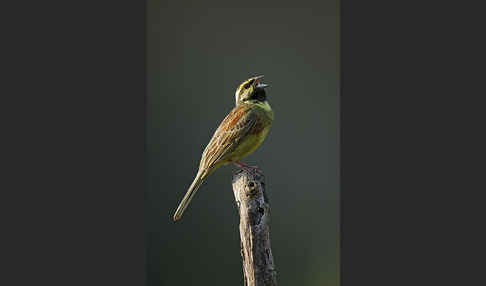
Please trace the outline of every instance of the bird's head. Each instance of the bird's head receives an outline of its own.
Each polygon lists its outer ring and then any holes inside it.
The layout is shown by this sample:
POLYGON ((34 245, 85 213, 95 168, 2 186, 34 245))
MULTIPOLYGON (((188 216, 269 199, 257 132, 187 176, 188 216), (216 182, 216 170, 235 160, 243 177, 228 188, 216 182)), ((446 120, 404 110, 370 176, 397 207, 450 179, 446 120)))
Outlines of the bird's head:
POLYGON ((236 91, 235 95, 236 105, 253 100, 258 101, 264 102, 266 99, 266 94, 264 88, 268 86, 267 84, 260 83, 260 81, 265 76, 261 75, 263 76, 258 76, 250 78, 239 85, 236 91))

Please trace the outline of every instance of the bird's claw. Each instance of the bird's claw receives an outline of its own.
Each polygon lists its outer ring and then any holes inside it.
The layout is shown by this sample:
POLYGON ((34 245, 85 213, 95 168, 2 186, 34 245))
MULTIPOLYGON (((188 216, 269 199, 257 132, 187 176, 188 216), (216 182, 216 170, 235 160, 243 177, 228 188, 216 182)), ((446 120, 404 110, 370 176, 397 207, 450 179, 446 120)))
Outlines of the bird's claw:
POLYGON ((236 165, 242 169, 244 169, 252 173, 256 173, 255 172, 262 176, 263 176, 263 172, 259 168, 258 166, 250 166, 245 164, 241 162, 235 162, 236 165))

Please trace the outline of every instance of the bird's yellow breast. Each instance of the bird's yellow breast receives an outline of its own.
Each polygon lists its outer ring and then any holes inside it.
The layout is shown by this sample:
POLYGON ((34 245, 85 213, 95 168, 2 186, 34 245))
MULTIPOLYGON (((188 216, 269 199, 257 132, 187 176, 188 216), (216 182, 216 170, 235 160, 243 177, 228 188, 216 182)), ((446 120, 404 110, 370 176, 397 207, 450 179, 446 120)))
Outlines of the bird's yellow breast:
POLYGON ((236 148, 232 154, 231 158, 229 158, 229 161, 238 161, 244 158, 253 152, 259 147, 266 137, 267 134, 271 126, 267 126, 260 132, 256 134, 252 134, 245 137, 245 138, 236 148))
POLYGON ((260 102, 255 104, 258 108, 262 109, 265 116, 266 116, 271 120, 273 120, 273 109, 272 111, 271 107, 267 101, 263 101, 265 102, 260 102))
POLYGON ((258 113, 259 118, 261 118, 261 123, 263 128, 258 128, 256 132, 251 133, 244 138, 238 145, 235 149, 228 161, 238 161, 243 158, 247 156, 256 150, 261 144, 265 139, 271 127, 273 119, 273 112, 269 104, 265 101, 256 104, 252 107, 254 112, 258 113))

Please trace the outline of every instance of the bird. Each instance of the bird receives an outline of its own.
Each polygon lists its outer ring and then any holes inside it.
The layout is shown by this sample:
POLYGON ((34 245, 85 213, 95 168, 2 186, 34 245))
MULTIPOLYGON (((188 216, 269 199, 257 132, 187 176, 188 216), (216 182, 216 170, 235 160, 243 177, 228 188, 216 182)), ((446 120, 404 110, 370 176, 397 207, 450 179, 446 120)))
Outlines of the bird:
POLYGON ((179 220, 191 201, 200 186, 208 176, 221 166, 233 163, 238 166, 245 169, 252 169, 259 172, 258 167, 252 167, 245 164, 240 161, 257 149, 266 137, 272 125, 274 117, 274 113, 267 100, 267 96, 265 90, 269 85, 261 82, 264 76, 259 76, 251 77, 240 84, 237 88, 235 94, 235 106, 219 125, 202 154, 198 170, 196 175, 193 181, 179 205, 173 217, 174 222, 179 220))

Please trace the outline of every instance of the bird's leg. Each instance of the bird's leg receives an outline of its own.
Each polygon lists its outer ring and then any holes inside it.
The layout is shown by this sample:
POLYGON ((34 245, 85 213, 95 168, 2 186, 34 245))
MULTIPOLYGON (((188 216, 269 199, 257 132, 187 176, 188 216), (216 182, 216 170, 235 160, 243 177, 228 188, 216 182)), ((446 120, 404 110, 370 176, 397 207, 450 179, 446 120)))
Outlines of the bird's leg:
POLYGON ((263 175, 262 171, 256 166, 250 166, 245 164, 240 161, 233 162, 236 164, 236 165, 244 169, 259 173, 261 175, 263 175))

